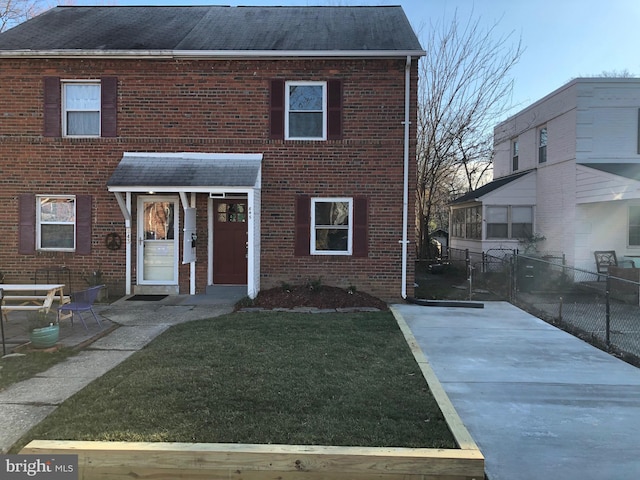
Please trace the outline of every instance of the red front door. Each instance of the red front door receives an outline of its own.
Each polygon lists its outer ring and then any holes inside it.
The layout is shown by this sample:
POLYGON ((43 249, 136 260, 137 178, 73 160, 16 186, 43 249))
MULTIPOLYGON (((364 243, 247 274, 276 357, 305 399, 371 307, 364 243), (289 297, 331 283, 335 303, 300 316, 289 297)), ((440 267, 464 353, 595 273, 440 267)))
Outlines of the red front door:
POLYGON ((213 258, 213 284, 247 284, 247 201, 243 199, 239 200, 228 200, 215 200, 214 205, 213 258))

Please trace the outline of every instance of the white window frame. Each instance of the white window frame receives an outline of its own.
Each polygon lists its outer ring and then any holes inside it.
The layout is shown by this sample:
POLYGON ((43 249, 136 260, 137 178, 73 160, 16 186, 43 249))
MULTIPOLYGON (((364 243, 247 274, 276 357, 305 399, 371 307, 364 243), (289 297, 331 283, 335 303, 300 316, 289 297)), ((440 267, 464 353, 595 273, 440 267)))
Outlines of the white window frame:
POLYGON ((73 195, 36 195, 36 250, 43 251, 68 251, 72 252, 76 250, 77 242, 76 236, 77 228, 77 198, 73 195), (42 225, 73 225, 73 246, 69 248, 55 247, 42 247, 42 225), (73 221, 47 221, 42 219, 42 201, 46 199, 53 199, 64 199, 73 201, 73 221))
POLYGON ((540 164, 547 163, 548 157, 548 130, 546 125, 539 127, 537 136, 538 138, 538 163, 540 164), (544 133, 544 145, 542 139, 543 131, 544 133))
POLYGON ((80 138, 96 138, 101 137, 102 111, 102 101, 101 97, 102 93, 101 82, 98 80, 64 80, 61 82, 62 88, 61 108, 62 120, 62 129, 63 137, 80 138), (89 109, 71 109, 67 108, 67 101, 66 86, 77 85, 98 86, 100 90, 99 106, 97 110, 89 109), (98 132, 94 134, 76 135, 72 135, 68 133, 67 116, 67 112, 97 112, 99 117, 98 124, 98 132))
POLYGON ((487 205, 485 209, 486 229, 486 239, 510 239, 510 210, 509 206, 505 205, 487 205), (489 229, 491 225, 502 225, 506 226, 506 234, 503 236, 490 235, 489 229), (490 209, 498 209, 505 214, 504 222, 490 221, 490 209))
POLYGON ((327 118, 328 114, 327 99, 327 81, 287 81, 285 84, 285 140, 298 140, 325 141, 327 138, 327 118), (290 113, 292 112, 290 109, 290 87, 294 86, 322 86, 322 110, 307 110, 304 112, 313 113, 322 112, 322 135, 319 137, 291 137, 289 132, 290 130, 290 113))
POLYGON ((343 255, 347 256, 352 255, 353 245, 353 199, 348 197, 317 197, 311 199, 311 217, 310 252, 313 255, 343 255), (316 225, 315 210, 316 203, 339 203, 348 203, 348 225, 344 226, 336 225, 316 225), (316 239, 317 231, 323 229, 344 229, 348 231, 347 246, 347 250, 320 250, 316 249, 316 239))
POLYGON ((514 172, 518 171, 520 167, 519 164, 519 143, 518 139, 514 139, 513 141, 512 139, 511 156, 511 161, 512 159, 511 165, 513 173, 514 172))
POLYGON ((514 222, 514 209, 526 209, 530 210, 531 216, 531 235, 533 235, 535 214, 533 205, 487 205, 485 209, 486 229, 485 236, 487 240, 503 239, 520 240, 524 238, 514 236, 513 231, 513 227, 514 223, 519 224, 523 224, 523 222, 514 222), (489 209, 493 208, 505 209, 506 213, 506 222, 489 222, 489 209), (501 236, 489 236, 489 225, 502 225, 506 223, 507 229, 507 234, 505 237, 501 236))

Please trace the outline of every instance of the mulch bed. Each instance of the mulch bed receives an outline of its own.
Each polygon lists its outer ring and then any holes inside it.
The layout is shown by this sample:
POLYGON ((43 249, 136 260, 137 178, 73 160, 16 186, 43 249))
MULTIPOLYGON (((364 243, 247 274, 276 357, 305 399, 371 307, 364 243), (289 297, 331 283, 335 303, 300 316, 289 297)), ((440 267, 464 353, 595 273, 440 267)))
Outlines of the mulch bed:
POLYGON ((307 286, 277 287, 259 292, 258 296, 249 304, 239 305, 237 308, 250 307, 270 309, 279 308, 314 307, 320 309, 325 309, 365 307, 371 307, 386 311, 388 307, 385 302, 364 292, 350 292, 341 288, 324 285, 316 288, 311 288, 307 286))

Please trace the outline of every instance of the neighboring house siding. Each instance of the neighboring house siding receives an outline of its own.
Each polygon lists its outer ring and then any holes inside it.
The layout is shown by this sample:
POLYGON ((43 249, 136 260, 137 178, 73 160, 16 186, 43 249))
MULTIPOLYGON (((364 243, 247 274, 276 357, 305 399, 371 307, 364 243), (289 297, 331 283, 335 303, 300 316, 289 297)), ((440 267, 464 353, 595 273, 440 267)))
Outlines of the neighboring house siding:
MULTIPOLYGON (((262 153, 261 228, 261 289, 321 278, 323 283, 341 286, 355 285, 358 289, 385 298, 397 298, 401 290, 402 239, 404 82, 405 60, 229 60, 225 61, 60 59, 34 60, 3 60, 0 72, 0 111, 4 115, 0 128, 0 160, 3 170, 0 180, 0 207, 4 213, 4 233, 0 238, 0 268, 13 281, 32 282, 34 269, 46 265, 67 265, 77 278, 100 267, 111 286, 124 286, 124 252, 105 249, 104 236, 114 230, 124 238, 123 216, 112 193, 107 192, 106 183, 125 152, 171 152, 262 153), (90 255, 57 252, 18 256, 18 196, 25 193, 92 195, 93 223, 90 255), (44 77, 67 79, 97 79, 108 77, 117 79, 117 115, 116 138, 68 138, 44 136, 44 77), (270 138, 270 84, 276 77, 285 80, 340 80, 341 94, 341 139, 322 141, 283 141, 270 138), (298 196, 366 198, 367 245, 352 256, 295 256, 295 201, 298 196)), ((208 259, 206 248, 198 248, 196 289, 204 292, 208 259)), ((206 238, 207 195, 197 196, 199 238, 206 238)), ((411 73, 411 123, 416 124, 417 66, 415 61, 411 73)), ((180 265, 180 292, 189 292, 189 265, 180 265)), ((413 286, 413 245, 409 250, 407 285, 410 293, 413 286)), ((415 178, 415 162, 410 162, 409 178, 415 178)), ((415 158, 415 141, 411 142, 410 158, 415 158)), ((335 103, 329 113, 337 115, 335 103)))
POLYGON ((577 140, 579 148, 577 158, 578 163, 636 162, 640 160, 638 152, 638 113, 640 106, 640 81, 614 82, 608 82, 600 78, 600 82, 586 81, 579 84, 577 128, 577 140))
POLYGON ((576 172, 576 203, 580 204, 598 202, 606 202, 624 200, 640 199, 640 191, 637 181, 604 172, 598 171, 587 166, 577 165, 576 172))
MULTIPOLYGON (((525 177, 521 180, 537 178, 532 184, 534 190, 523 188, 519 182, 514 182, 502 191, 501 195, 505 196, 505 203, 537 205, 534 211, 534 233, 545 236, 546 240, 538 245, 539 249, 548 252, 568 252, 567 245, 573 245, 573 220, 575 216, 575 205, 576 105, 577 86, 571 82, 495 127, 494 135, 495 148, 499 152, 495 159, 495 179, 512 173, 511 145, 514 139, 518 139, 519 149, 519 171, 537 170, 537 175, 525 177), (539 163, 539 131, 541 126, 546 126, 548 137, 546 159, 546 163, 539 163)), ((486 205, 491 204, 491 200, 483 200, 486 205)))
POLYGON ((538 131, 540 127, 546 125, 548 133, 547 162, 541 166, 547 167, 551 164, 575 159, 575 152, 576 124, 576 88, 574 84, 569 84, 494 127, 494 147, 496 151, 496 156, 494 160, 494 178, 499 178, 514 172, 511 168, 511 144, 514 139, 519 139, 519 171, 524 171, 540 167, 538 160, 538 131))
POLYGON ((574 264, 581 268, 593 271, 595 267, 595 262, 593 252, 597 250, 616 250, 619 261, 626 255, 640 256, 640 246, 629 246, 627 241, 628 211, 630 205, 640 205, 640 202, 634 202, 610 202, 579 205, 577 209, 576 236, 576 256, 574 264))
POLYGON ((495 127, 496 179, 511 173, 510 145, 515 137, 519 140, 519 169, 536 168, 538 177, 536 199, 536 231, 547 238, 541 245, 543 251, 564 253, 567 262, 585 269, 594 269, 593 251, 615 249, 619 256, 638 253, 639 247, 628 245, 628 205, 637 204, 640 197, 639 182, 624 165, 635 165, 640 162, 639 143, 640 81, 633 79, 582 78, 574 80, 495 127), (536 164, 536 132, 540 125, 546 125, 548 132, 547 163, 536 164), (610 173, 595 169, 599 166, 611 166, 610 173))
POLYGON ((536 193, 536 175, 535 173, 526 175, 487 195, 482 200, 485 205, 531 205, 535 203, 536 193))
POLYGON ((541 244, 541 250, 552 253, 565 253, 569 258, 573 258, 572 247, 574 235, 575 207, 575 165, 571 162, 563 162, 550 167, 540 168, 537 173, 536 232, 547 239, 541 244))

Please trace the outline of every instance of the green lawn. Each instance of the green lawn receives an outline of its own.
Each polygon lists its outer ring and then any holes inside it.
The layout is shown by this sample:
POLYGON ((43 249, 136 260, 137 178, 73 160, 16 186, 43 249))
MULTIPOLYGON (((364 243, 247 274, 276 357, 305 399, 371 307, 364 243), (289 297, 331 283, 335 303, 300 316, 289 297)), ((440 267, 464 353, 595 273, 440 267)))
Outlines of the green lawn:
POLYGON ((71 349, 67 348, 63 348, 53 352, 48 352, 29 350, 26 351, 24 356, 0 358, 0 391, 14 383, 28 379, 32 377, 36 374, 44 371, 68 357, 77 353, 71 349))
POLYGON ((435 448, 458 448, 391 313, 321 314, 267 313, 233 313, 209 320, 185 323, 171 328, 145 348, 68 400, 15 447, 15 451, 32 439, 250 443, 426 447, 435 448))

